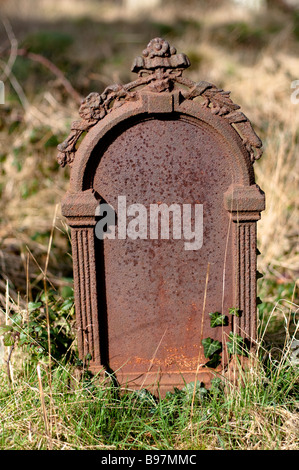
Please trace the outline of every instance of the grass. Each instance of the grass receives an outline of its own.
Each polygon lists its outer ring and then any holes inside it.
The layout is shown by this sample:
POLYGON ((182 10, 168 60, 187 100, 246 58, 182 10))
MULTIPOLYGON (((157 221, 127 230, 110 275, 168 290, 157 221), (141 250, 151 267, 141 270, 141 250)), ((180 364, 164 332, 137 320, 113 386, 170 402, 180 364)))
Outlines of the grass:
MULTIPOLYGON (((200 383, 190 383, 180 390, 175 389, 163 398, 155 397, 144 389, 134 391, 115 386, 113 382, 99 374, 94 376, 88 371, 88 361, 84 364, 77 358, 76 343, 71 325, 74 312, 70 298, 64 299, 49 289, 48 296, 42 295, 39 301, 28 305, 28 311, 15 308, 15 314, 7 316, 7 322, 20 332, 16 343, 10 343, 4 334, 9 371, 4 366, 0 370, 0 449, 107 450, 241 450, 296 450, 299 444, 299 378, 298 355, 292 356, 292 346, 299 327, 298 317, 295 328, 290 327, 299 309, 294 305, 285 312, 284 330, 285 338, 282 348, 267 341, 266 336, 272 317, 281 316, 281 307, 279 303, 269 312, 269 305, 264 305, 259 338, 247 361, 247 367, 241 367, 241 356, 232 356, 232 365, 222 376, 214 378, 211 388, 207 389, 200 383), (47 306, 48 318, 44 315, 47 306), (13 353, 9 356, 13 344, 13 353)), ((7 308, 12 309, 14 302, 7 296, 7 308)))
MULTIPOLYGON (((32 10, 31 0, 24 0, 16 7, 12 1, 3 6, 10 22, 1 28, 0 66, 3 75, 9 60, 11 71, 4 77, 6 102, 0 109, 0 206, 1 210, 0 241, 0 319, 9 323, 17 316, 20 326, 28 328, 29 337, 23 333, 11 354, 9 375, 5 363, 0 368, 0 449, 255 449, 298 449, 298 365, 292 347, 298 335, 298 219, 298 149, 299 107, 291 102, 291 82, 298 79, 298 13, 281 11, 271 7, 267 12, 244 12, 220 2, 188 2, 189 8, 177 8, 178 2, 164 2, 162 7, 144 15, 135 15, 107 2, 62 2, 59 9, 51 0, 32 10), (264 143, 264 156, 255 165, 256 181, 266 193, 266 209, 258 223, 259 269, 264 275, 258 282, 260 327, 256 351, 252 353, 252 366, 243 379, 243 387, 217 381, 209 392, 200 386, 194 398, 192 384, 157 401, 144 391, 128 393, 103 383, 101 377, 93 377, 76 362, 72 297, 72 265, 69 233, 59 209, 52 224, 56 208, 68 187, 69 169, 61 170, 56 160, 56 145, 66 137, 72 120, 78 119, 78 105, 68 83, 83 97, 92 91, 100 91, 113 82, 125 83, 133 79, 129 71, 132 59, 142 51, 151 38, 162 35, 179 50, 190 55, 192 66, 184 74, 195 81, 206 80, 231 91, 232 98, 250 119, 264 143), (62 71, 67 81, 61 81, 49 64, 11 55, 10 42, 48 59, 62 71)), ((7 360, 12 345, 4 347, 7 360)))
MULTIPOLYGON (((297 13, 287 13, 270 8, 267 13, 245 12, 219 4, 210 8, 202 2, 188 2, 189 8, 174 8, 169 3, 144 16, 135 16, 103 2, 99 5, 89 1, 84 14, 80 5, 63 2, 61 9, 53 8, 50 0, 42 11, 38 7, 32 13, 29 0, 18 9, 11 4, 6 6, 11 26, 0 29, 0 37, 7 46, 6 55, 2 52, 0 66, 4 70, 10 48, 7 31, 18 45, 51 60, 62 72, 79 95, 86 96, 92 91, 100 91, 113 82, 129 82, 133 77, 129 70, 133 58, 141 53, 150 38, 163 35, 181 51, 190 55, 192 65, 184 74, 195 81, 206 80, 231 91, 232 98, 250 119, 264 143, 264 156, 255 164, 256 180, 266 194, 266 208, 258 225, 258 238, 260 251, 259 268, 266 275, 278 282, 296 282, 299 266, 297 240, 299 215, 297 202, 298 186, 298 106, 291 103, 291 82, 298 79, 297 41, 294 28, 297 20, 297 13), (26 11, 31 13, 31 20, 27 21, 26 11), (99 45, 91 49, 90 44, 99 45)), ((30 279, 38 284, 39 272, 33 257, 40 265, 44 265, 47 237, 51 227, 54 210, 68 187, 69 169, 61 170, 56 160, 56 144, 64 140, 69 131, 71 121, 78 119, 78 104, 53 71, 43 64, 19 55, 12 64, 11 75, 5 80, 6 104, 0 108, 0 160, 1 164, 0 183, 1 226, 0 231, 3 279, 9 278, 12 291, 26 293, 26 278, 24 274, 24 261, 30 249, 30 279)), ((55 239, 52 248, 49 276, 58 289, 63 278, 64 285, 72 285, 66 280, 72 277, 69 240, 63 218, 58 211, 55 239)), ((0 280, 1 291, 5 291, 5 283, 0 280)))
POLYGON ((97 377, 90 378, 87 373, 78 381, 74 369, 68 365, 55 367, 51 373, 52 390, 49 389, 49 372, 45 366, 40 365, 42 389, 39 385, 37 370, 32 368, 26 373, 19 371, 15 376, 13 385, 10 389, 4 370, 0 374, 0 416, 2 428, 0 432, 0 449, 71 449, 164 450, 253 449, 257 450, 276 449, 286 450, 297 449, 299 444, 298 373, 287 358, 279 362, 269 360, 261 367, 252 370, 244 380, 245 385, 241 387, 227 386, 225 390, 218 380, 209 391, 198 387, 195 402, 193 395, 193 384, 169 394, 164 399, 156 400, 144 390, 137 392, 125 393, 111 386, 104 386, 97 377))

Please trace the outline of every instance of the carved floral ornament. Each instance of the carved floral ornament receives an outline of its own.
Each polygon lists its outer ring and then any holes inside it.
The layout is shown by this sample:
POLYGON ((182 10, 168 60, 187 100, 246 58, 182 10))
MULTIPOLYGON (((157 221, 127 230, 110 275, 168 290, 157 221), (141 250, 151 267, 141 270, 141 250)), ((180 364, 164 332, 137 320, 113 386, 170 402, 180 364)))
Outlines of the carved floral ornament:
POLYGON ((128 101, 138 100, 140 91, 138 87, 143 86, 144 90, 158 93, 171 92, 176 85, 183 85, 181 93, 185 100, 193 100, 199 97, 202 98, 201 106, 210 110, 211 113, 226 119, 229 123, 240 136, 246 149, 249 153, 252 163, 262 156, 262 142, 256 134, 249 120, 243 113, 239 111, 240 107, 231 100, 229 91, 225 91, 206 81, 195 82, 182 76, 183 71, 190 66, 190 61, 185 54, 177 52, 165 39, 156 38, 151 40, 141 55, 134 60, 131 71, 138 74, 138 78, 134 81, 124 85, 116 84, 107 87, 102 94, 95 92, 90 93, 82 102, 79 111, 81 120, 72 122, 70 133, 66 140, 58 146, 59 152, 57 158, 59 163, 63 168, 66 164, 72 165, 77 149, 76 145, 81 135, 96 124, 108 114, 128 101))

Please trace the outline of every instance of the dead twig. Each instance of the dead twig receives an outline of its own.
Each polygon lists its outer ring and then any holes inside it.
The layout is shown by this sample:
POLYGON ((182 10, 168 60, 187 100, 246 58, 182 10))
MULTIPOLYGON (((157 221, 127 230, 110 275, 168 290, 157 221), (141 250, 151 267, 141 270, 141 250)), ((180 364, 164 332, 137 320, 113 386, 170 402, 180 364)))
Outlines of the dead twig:
POLYGON ((4 27, 10 44, 10 55, 2 74, 1 79, 9 77, 10 74, 13 66, 17 57, 18 42, 13 32, 12 26, 7 18, 3 18, 2 21, 4 27))
POLYGON ((30 52, 25 49, 18 49, 18 42, 8 19, 6 17, 2 20, 10 45, 10 53, 9 58, 4 67, 2 78, 9 78, 12 84, 19 96, 21 95, 21 99, 24 109, 28 104, 24 98, 21 88, 16 79, 12 73, 12 69, 17 56, 22 56, 41 64, 53 73, 59 80, 67 92, 76 102, 80 104, 83 98, 73 87, 62 71, 52 62, 47 58, 39 54, 30 52))
POLYGON ((76 102, 80 104, 83 98, 73 87, 62 71, 52 62, 48 59, 42 55, 30 52, 25 49, 18 49, 16 52, 18 56, 22 56, 39 63, 46 67, 49 70, 57 77, 68 93, 76 102))

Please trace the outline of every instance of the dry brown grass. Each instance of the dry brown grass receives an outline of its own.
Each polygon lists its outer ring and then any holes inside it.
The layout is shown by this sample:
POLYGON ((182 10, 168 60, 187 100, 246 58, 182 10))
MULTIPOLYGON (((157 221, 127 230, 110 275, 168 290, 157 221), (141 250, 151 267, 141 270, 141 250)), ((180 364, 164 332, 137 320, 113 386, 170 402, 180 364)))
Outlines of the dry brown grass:
MULTIPOLYGON (((299 44, 293 33, 294 23, 292 14, 275 10, 256 12, 243 10, 228 6, 227 2, 184 2, 184 7, 176 7, 180 2, 167 2, 142 17, 109 2, 71 2, 67 0, 58 3, 48 0, 33 5, 33 0, 24 0, 20 2, 5 2, 3 8, 10 21, 14 35, 19 43, 32 31, 58 29, 72 35, 74 40, 66 60, 77 65, 79 70, 72 77, 74 86, 84 95, 92 89, 100 91, 111 82, 132 79, 128 71, 133 57, 141 52, 150 37, 161 33, 180 50, 189 54, 193 65, 186 73, 193 80, 209 80, 231 92, 232 98, 252 121, 257 132, 262 138, 265 150, 262 159, 255 164, 257 182, 266 193, 266 208, 258 225, 258 237, 260 252, 259 269, 277 282, 296 281, 299 270, 298 243, 298 152, 299 104, 295 105, 291 102, 291 81, 298 79, 299 59, 296 53, 299 44), (87 65, 103 55, 105 59, 94 67, 87 65)), ((44 147, 47 141, 54 133, 61 141, 67 135, 71 121, 78 118, 77 105, 65 92, 55 77, 44 79, 43 69, 39 69, 41 86, 35 94, 31 84, 36 82, 36 78, 20 80, 14 69, 9 79, 15 78, 20 84, 22 104, 9 103, 2 109, 1 126, 0 154, 4 154, 0 183, 2 190, 0 203, 2 223, 0 227, 2 279, 0 285, 3 301, 7 276, 12 281, 11 294, 16 301, 18 288, 26 292, 26 267, 28 252, 30 260, 30 282, 35 285, 43 278, 37 265, 44 265, 55 206, 59 203, 68 186, 68 171, 57 168, 55 147, 44 147), (43 136, 35 140, 31 137, 40 128, 43 136), (16 131, 10 132, 10 127, 19 120, 20 124, 16 131)), ((70 256, 61 259, 61 254, 70 250, 64 222, 58 211, 49 267, 49 277, 57 287, 65 282, 62 278, 71 272, 70 256)), ((6 86, 12 96, 17 96, 12 84, 7 78, 6 86)), ((7 34, 2 27, 1 37, 7 42, 7 34)), ((2 56, 1 66, 5 67, 8 57, 2 56)), ((296 290, 292 300, 296 302, 296 290)))

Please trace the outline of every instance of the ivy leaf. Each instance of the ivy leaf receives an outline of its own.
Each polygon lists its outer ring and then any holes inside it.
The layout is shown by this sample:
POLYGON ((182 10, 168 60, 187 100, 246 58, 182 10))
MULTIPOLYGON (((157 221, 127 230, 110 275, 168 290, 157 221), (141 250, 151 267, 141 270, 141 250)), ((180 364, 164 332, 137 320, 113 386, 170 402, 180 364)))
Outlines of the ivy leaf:
POLYGON ((211 368, 215 368, 219 365, 221 361, 221 357, 219 353, 214 353, 212 357, 205 365, 207 367, 211 368))
POLYGON ((194 382, 187 383, 183 389, 182 388, 182 392, 186 394, 186 398, 190 400, 191 399, 193 399, 194 394, 195 396, 198 400, 201 400, 207 396, 208 392, 207 390, 201 382, 196 381, 196 383, 194 382))
POLYGON ((212 338, 208 337, 209 338, 205 338, 202 340, 202 344, 204 349, 204 356, 207 358, 211 358, 212 355, 217 352, 221 351, 222 347, 221 343, 217 340, 213 340, 212 338))
POLYGON ((227 349, 229 354, 233 354, 246 355, 247 351, 246 344, 245 346, 244 340, 241 336, 232 332, 230 332, 229 337, 230 341, 227 342, 227 349))
POLYGON ((229 309, 229 314, 232 315, 236 316, 237 317, 241 317, 242 312, 241 310, 236 308, 237 307, 234 307, 229 309))
POLYGON ((227 325, 227 317, 219 312, 212 312, 214 313, 209 313, 210 319, 210 326, 213 328, 219 326, 223 326, 227 325))

